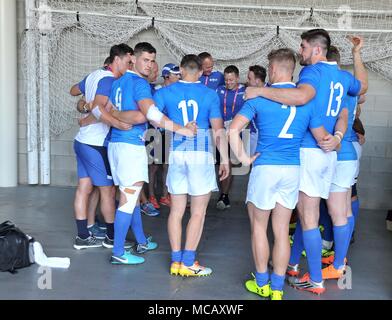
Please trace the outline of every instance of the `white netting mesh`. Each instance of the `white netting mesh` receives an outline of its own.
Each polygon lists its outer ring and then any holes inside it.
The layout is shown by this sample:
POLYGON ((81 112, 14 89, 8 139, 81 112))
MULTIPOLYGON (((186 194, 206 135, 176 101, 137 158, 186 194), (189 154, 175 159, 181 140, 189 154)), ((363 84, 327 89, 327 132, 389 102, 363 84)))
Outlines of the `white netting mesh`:
MULTIPOLYGON (((50 129, 53 134, 60 134, 70 127, 77 115, 75 111, 75 100, 68 93, 71 86, 89 72, 100 66, 108 53, 111 45, 122 42, 129 42, 131 38, 142 30, 153 26, 159 39, 163 45, 173 56, 173 62, 179 62, 184 54, 208 51, 215 57, 217 68, 221 70, 229 64, 236 64, 244 75, 249 65, 258 64, 265 65, 268 52, 273 49, 287 46, 297 51, 300 40, 300 34, 308 28, 319 27, 329 29, 334 43, 342 51, 342 64, 351 64, 351 46, 346 38, 347 34, 360 34, 366 39, 362 55, 369 68, 392 81, 392 1, 384 0, 376 3, 372 1, 280 0, 246 0, 225 0, 221 1, 197 0, 178 0, 164 1, 142 0, 137 1, 125 0, 60 0, 41 0, 38 7, 32 10, 29 29, 32 38, 27 41, 25 36, 22 42, 22 51, 26 53, 36 50, 37 57, 33 61, 26 56, 24 67, 26 79, 36 79, 38 88, 40 79, 46 79, 49 84, 49 101, 50 129), (42 36, 48 41, 48 68, 30 68, 29 64, 45 61, 39 58, 42 36), (49 14, 42 12, 46 8, 49 14)), ((37 104, 40 98, 37 93, 37 104)))

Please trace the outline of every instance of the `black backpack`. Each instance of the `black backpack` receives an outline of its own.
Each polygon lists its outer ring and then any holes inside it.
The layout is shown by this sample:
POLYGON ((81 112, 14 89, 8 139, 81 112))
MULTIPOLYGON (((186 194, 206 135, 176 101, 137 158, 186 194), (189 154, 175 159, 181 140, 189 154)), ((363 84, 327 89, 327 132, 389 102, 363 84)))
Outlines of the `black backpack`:
POLYGON ((16 273, 15 269, 26 267, 31 265, 30 257, 29 253, 30 243, 34 241, 31 237, 31 239, 11 222, 9 221, 4 221, 0 226, 0 271, 8 271, 12 273, 16 273))

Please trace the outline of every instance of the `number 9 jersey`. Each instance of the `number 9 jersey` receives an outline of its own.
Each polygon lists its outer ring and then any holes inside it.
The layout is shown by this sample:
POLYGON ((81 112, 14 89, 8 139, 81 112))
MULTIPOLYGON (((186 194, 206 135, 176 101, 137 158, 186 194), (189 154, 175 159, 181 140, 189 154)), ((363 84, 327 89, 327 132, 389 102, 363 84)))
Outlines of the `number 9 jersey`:
MULTIPOLYGON (((320 119, 321 123, 327 131, 333 135, 335 125, 341 110, 347 106, 342 105, 342 101, 346 98, 347 95, 356 96, 360 93, 361 83, 353 75, 346 71, 340 70, 336 62, 330 62, 322 61, 312 65, 306 66, 301 70, 297 86, 305 84, 312 86, 316 92, 315 96, 311 101, 315 106, 320 119)), ((301 146, 303 148, 319 148, 316 141, 309 130, 308 130, 301 146)))

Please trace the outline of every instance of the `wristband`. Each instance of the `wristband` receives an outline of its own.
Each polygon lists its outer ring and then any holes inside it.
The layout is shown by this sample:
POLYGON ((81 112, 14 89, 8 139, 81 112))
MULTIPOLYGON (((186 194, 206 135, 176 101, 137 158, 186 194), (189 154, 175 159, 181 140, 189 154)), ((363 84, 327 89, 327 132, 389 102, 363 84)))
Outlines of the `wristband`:
POLYGON ((340 140, 342 140, 344 135, 341 131, 336 131, 334 134, 334 136, 339 136, 340 140))
POLYGON ((99 106, 97 106, 92 109, 92 113, 97 120, 99 120, 102 114, 99 108, 99 106))

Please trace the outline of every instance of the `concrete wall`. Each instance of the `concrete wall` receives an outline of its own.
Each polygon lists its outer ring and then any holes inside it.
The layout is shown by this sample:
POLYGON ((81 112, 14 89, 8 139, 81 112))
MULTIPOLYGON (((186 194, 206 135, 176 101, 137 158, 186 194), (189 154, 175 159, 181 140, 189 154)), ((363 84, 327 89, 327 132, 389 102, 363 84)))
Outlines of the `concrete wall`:
MULTIPOLYGON (((359 192, 362 207, 371 209, 388 208, 392 206, 392 99, 392 83, 384 80, 375 73, 370 72, 370 83, 365 106, 361 117, 365 126, 367 141, 364 148, 359 184, 359 192)), ((52 185, 63 186, 73 186, 77 184, 76 165, 72 147, 73 139, 78 129, 75 125, 73 128, 58 137, 52 138, 51 143, 51 179, 52 185)), ((19 91, 18 129, 19 171, 19 184, 27 184, 26 124, 26 112, 23 100, 23 92, 19 91)), ((160 66, 173 61, 171 56, 158 40, 153 30, 142 32, 131 40, 132 46, 140 41, 149 41, 158 49, 158 62, 160 66)), ((238 176, 234 181, 233 189, 235 194, 233 198, 239 200, 245 199, 247 176, 238 176)), ((24 30, 24 0, 18 0, 18 18, 19 34, 24 30)), ((19 88, 22 88, 22 78, 19 71, 19 88)))

